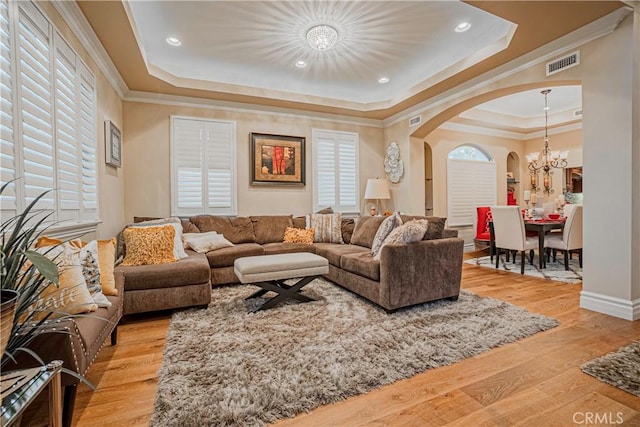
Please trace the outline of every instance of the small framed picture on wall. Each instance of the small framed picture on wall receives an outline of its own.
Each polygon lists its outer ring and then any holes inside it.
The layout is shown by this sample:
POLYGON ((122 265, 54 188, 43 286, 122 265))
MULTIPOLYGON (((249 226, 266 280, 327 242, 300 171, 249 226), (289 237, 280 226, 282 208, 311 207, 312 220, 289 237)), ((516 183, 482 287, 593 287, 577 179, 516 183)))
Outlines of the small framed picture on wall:
POLYGON ((109 120, 105 120, 105 163, 114 167, 121 167, 121 133, 114 123, 109 120))

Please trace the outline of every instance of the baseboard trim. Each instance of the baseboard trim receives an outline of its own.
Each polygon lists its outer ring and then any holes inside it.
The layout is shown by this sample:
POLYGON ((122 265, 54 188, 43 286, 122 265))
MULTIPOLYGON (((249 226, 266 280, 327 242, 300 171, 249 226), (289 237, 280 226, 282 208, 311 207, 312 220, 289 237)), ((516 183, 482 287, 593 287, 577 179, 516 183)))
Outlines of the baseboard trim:
POLYGON ((596 293, 586 291, 582 291, 580 298, 580 307, 590 310, 602 313, 623 319, 632 321, 640 319, 640 299, 632 300, 627 300, 596 293))

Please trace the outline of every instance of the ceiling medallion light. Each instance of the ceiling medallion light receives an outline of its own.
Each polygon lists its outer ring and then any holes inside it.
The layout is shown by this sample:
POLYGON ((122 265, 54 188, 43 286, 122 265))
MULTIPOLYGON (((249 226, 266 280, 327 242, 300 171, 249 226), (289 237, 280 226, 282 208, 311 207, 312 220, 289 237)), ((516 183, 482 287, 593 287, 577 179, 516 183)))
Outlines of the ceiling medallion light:
POLYGON ((318 25, 310 28, 306 34, 306 38, 310 46, 314 49, 320 51, 330 50, 336 43, 338 38, 338 33, 336 29, 327 25, 318 25))
POLYGON ((387 77, 385 76, 378 78, 378 83, 383 84, 385 84, 389 82, 391 80, 387 77))
POLYGON ((165 39, 167 43, 172 46, 181 46, 182 43, 178 38, 174 37, 169 37, 165 39))
POLYGON ((544 145, 541 153, 538 152, 527 154, 528 168, 531 175, 531 190, 535 192, 539 190, 538 172, 542 169, 543 181, 543 192, 548 195, 553 193, 552 182, 552 168, 560 169, 567 166, 568 151, 550 151, 549 147, 548 128, 548 110, 547 97, 552 89, 546 89, 541 92, 545 98, 545 105, 544 109, 545 117, 545 126, 544 145))
POLYGON ((460 23, 454 28, 455 32, 464 32, 470 29, 471 25, 471 24, 467 22, 463 22, 461 23, 460 23))
POLYGON ((297 62, 296 60, 295 66, 298 68, 304 68, 308 65, 306 61, 302 60, 298 60, 297 62))

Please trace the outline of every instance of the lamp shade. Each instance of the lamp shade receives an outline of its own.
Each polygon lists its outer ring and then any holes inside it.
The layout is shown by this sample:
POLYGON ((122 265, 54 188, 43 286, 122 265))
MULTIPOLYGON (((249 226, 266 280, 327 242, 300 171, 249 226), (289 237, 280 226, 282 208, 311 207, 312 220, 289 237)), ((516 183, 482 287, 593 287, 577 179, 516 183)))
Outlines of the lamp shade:
POLYGON ((390 199, 390 194, 388 182, 386 179, 368 179, 365 191, 364 199, 390 199))

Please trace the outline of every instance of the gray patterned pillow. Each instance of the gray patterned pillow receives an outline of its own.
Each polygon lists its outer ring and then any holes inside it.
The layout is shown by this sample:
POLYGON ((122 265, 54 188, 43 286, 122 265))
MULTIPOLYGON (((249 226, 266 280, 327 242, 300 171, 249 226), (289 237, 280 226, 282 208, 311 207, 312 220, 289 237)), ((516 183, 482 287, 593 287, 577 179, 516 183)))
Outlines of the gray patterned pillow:
POLYGON ((387 237, 395 228, 403 224, 400 214, 396 212, 384 220, 379 227, 375 235, 371 248, 371 252, 374 257, 378 254, 382 246, 384 241, 387 237))
POLYGON ((409 243, 421 241, 428 227, 428 220, 414 220, 405 223, 391 231, 391 232, 384 241, 378 253, 373 258, 379 262, 383 247, 389 244, 398 243, 409 243))
POLYGON ((314 242, 335 243, 343 243, 341 230, 342 218, 341 213, 334 213, 332 214, 311 214, 306 216, 306 228, 314 228, 315 231, 314 236, 314 242))
POLYGON ((82 268, 82 272, 89 291, 92 295, 97 292, 101 292, 100 277, 100 273, 98 259, 98 252, 97 241, 93 240, 83 247, 80 252, 80 263, 82 268))

